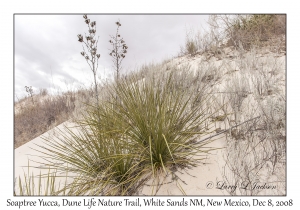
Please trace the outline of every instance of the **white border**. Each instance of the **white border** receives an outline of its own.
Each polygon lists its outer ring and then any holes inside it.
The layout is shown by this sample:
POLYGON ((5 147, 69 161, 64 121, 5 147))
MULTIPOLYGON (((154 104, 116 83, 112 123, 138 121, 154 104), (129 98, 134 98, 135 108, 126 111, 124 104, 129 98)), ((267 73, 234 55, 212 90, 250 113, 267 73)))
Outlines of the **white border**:
MULTIPOLYGON (((36 0, 27 1, 19 1, 1 2, 1 16, 0 21, 1 31, 0 40, 1 44, 0 53, 1 62, 0 75, 1 107, 0 112, 1 120, 0 124, 1 132, 1 164, 0 203, 1 209, 13 209, 7 206, 6 199, 22 200, 12 196, 13 168, 13 97, 13 14, 16 13, 207 13, 269 13, 287 13, 287 78, 288 84, 287 111, 288 171, 288 186, 287 197, 272 197, 273 202, 277 200, 286 200, 293 199, 294 203, 293 210, 300 206, 297 193, 300 188, 297 178, 300 172, 299 167, 299 143, 297 130, 299 130, 299 126, 297 122, 299 116, 299 85, 300 81, 299 59, 299 17, 296 1, 273 1, 269 0, 265 1, 258 0, 246 1, 198 1, 194 0, 176 1, 161 1, 156 0, 148 1, 124 1, 120 0, 108 1, 63 1, 59 0, 45 1, 36 0)), ((215 197, 214 200, 223 200, 223 197, 215 197)), ((252 198, 244 197, 241 200, 252 200, 252 198)), ((115 196, 113 199, 122 199, 115 196)), ((182 199, 177 197, 173 200, 182 199)), ((261 197, 258 199, 267 200, 261 197)), ((72 209, 70 207, 62 209, 72 209)), ((203 197, 204 200, 209 197, 203 197)), ((39 198, 35 198, 31 200, 36 200, 39 198)))

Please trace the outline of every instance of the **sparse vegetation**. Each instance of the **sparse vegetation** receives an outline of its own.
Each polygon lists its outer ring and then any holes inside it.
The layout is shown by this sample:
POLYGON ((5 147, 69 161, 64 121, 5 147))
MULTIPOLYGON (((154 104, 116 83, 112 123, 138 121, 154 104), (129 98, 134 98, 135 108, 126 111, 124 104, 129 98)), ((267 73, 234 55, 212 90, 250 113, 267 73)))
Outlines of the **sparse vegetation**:
POLYGON ((72 115, 75 105, 74 106, 75 97, 72 93, 71 95, 64 95, 53 97, 46 95, 42 97, 37 96, 35 100, 37 101, 32 105, 28 100, 23 101, 18 111, 15 112, 15 125, 14 142, 15 148, 20 146, 38 136, 42 134, 51 128, 69 119, 72 115))
MULTIPOLYGON (((162 179, 172 177, 171 181, 179 180, 178 174, 185 173, 190 169, 199 165, 216 148, 209 145, 216 137, 225 142, 226 147, 221 149, 222 159, 219 164, 223 181, 230 185, 246 185, 249 187, 226 192, 231 195, 286 195, 286 132, 285 59, 285 15, 212 15, 209 20, 211 28, 209 32, 187 37, 183 54, 199 55, 199 62, 193 63, 189 60, 181 57, 155 64, 144 65, 139 71, 130 73, 123 78, 119 74, 121 60, 124 58, 116 46, 120 47, 124 56, 126 48, 118 33, 119 21, 116 36, 112 37, 113 57, 118 80, 101 86, 101 93, 97 104, 89 103, 91 95, 88 91, 82 90, 68 97, 63 96, 43 102, 36 100, 33 105, 27 100, 15 115, 15 137, 24 135, 24 130, 33 136, 41 135, 37 132, 43 130, 52 125, 51 116, 58 122, 62 114, 70 117, 73 110, 79 109, 84 114, 74 120, 78 126, 75 131, 70 128, 58 131, 58 136, 45 137, 44 145, 39 146, 46 161, 46 166, 66 174, 71 173, 66 184, 59 189, 50 190, 51 195, 65 194, 70 195, 139 195, 145 184, 151 182, 159 186, 162 179), (276 186, 276 190, 264 190, 253 188, 255 183, 264 183, 276 186), (276 42, 272 40, 280 40, 280 49, 274 48, 276 42), (80 101, 87 102, 87 106, 78 105, 80 101)), ((25 185, 19 178, 19 189, 14 192, 23 195, 37 194, 30 190, 33 186, 30 177, 25 176, 25 185)), ((53 184, 57 175, 43 177, 53 184)), ((44 91, 40 91, 42 96, 48 96, 44 91)), ((184 191, 180 186, 180 190, 184 195, 184 191)))
POLYGON ((249 49, 255 45, 257 46, 261 46, 274 36, 278 36, 285 35, 286 28, 286 24, 285 15, 269 14, 257 14, 253 15, 238 15, 234 16, 228 15, 218 15, 215 20, 218 21, 219 25, 223 25, 228 41, 227 45, 232 45, 236 47, 240 47, 241 46, 246 49, 249 49))

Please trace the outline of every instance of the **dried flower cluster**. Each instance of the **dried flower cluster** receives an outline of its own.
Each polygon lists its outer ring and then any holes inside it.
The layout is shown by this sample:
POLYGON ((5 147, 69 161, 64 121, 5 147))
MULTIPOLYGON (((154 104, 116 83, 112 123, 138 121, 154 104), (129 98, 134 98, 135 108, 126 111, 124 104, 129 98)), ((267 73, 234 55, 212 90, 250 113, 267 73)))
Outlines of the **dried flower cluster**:
MULTIPOLYGON (((100 54, 96 54, 97 50, 97 46, 94 44, 98 41, 94 38, 96 31, 96 21, 94 21, 90 23, 90 19, 87 18, 87 15, 84 15, 83 18, 85 19, 85 23, 87 24, 89 28, 88 33, 89 31, 89 35, 84 38, 86 38, 86 42, 84 42, 84 40, 83 36, 80 34, 78 34, 78 40, 79 42, 83 42, 85 43, 91 55, 96 55, 97 58, 100 58, 100 54)), ((83 57, 84 55, 87 60, 89 59, 89 56, 85 56, 86 53, 85 52, 81 52, 81 54, 83 57)), ((93 57, 92 58, 93 60, 93 57)))

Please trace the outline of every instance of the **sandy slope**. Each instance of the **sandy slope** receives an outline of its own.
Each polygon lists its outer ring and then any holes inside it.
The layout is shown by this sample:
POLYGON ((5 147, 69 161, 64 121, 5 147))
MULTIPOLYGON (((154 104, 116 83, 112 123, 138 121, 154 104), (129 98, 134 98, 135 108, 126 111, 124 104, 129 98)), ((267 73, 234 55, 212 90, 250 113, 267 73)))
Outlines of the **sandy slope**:
MULTIPOLYGON (((72 128, 75 124, 67 121, 50 130, 42 135, 38 137, 15 149, 14 154, 14 167, 15 165, 14 176, 16 178, 21 177, 22 180, 24 180, 24 174, 32 176, 33 174, 36 178, 34 179, 37 186, 39 179, 35 176, 46 174, 48 174, 49 171, 49 167, 45 166, 46 161, 43 159, 43 155, 41 152, 46 151, 41 148, 37 145, 44 145, 45 139, 50 136, 57 135, 57 130, 64 130, 65 127, 72 128)), ((59 183, 65 182, 65 178, 56 178, 57 188, 59 183)), ((18 186, 18 181, 15 182, 16 186, 18 186)), ((14 188, 18 190, 18 187, 14 188)))

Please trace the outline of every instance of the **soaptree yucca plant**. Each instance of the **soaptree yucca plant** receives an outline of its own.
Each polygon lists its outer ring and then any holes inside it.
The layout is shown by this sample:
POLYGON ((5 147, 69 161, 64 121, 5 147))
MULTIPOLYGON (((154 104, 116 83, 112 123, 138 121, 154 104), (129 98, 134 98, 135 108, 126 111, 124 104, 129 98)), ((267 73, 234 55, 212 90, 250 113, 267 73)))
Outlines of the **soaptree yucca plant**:
POLYGON ((96 21, 92 21, 92 22, 88 19, 87 14, 83 15, 84 20, 88 27, 88 34, 83 37, 81 34, 78 34, 78 41, 82 43, 83 43, 83 50, 81 54, 85 59, 93 73, 94 77, 95 89, 97 104, 99 104, 99 99, 98 94, 96 77, 98 65, 98 61, 100 57, 100 54, 97 54, 97 50, 98 38, 95 38, 96 32, 96 21))
MULTIPOLYGON (((199 135, 205 135, 204 128, 210 116, 205 113, 206 107, 192 106, 194 100, 199 97, 195 95, 187 95, 185 90, 177 88, 174 84, 175 77, 171 74, 159 79, 154 77, 146 80, 139 80, 133 77, 129 79, 121 78, 119 83, 110 88, 111 97, 118 94, 118 98, 112 97, 106 101, 101 101, 101 105, 90 105, 84 118, 74 132, 70 127, 60 132, 58 136, 45 139, 44 146, 40 146, 40 151, 48 162, 47 166, 54 168, 61 172, 68 171, 76 175, 72 178, 75 183, 68 186, 75 194, 104 195, 135 195, 148 179, 170 174, 175 175, 176 171, 186 167, 196 166, 212 148, 206 146, 211 140, 196 143, 199 135)), ((203 106, 209 98, 202 96, 203 106)))

